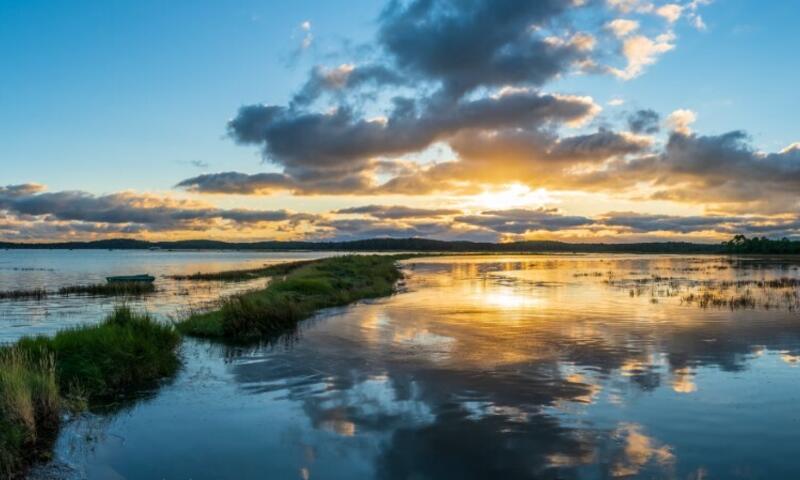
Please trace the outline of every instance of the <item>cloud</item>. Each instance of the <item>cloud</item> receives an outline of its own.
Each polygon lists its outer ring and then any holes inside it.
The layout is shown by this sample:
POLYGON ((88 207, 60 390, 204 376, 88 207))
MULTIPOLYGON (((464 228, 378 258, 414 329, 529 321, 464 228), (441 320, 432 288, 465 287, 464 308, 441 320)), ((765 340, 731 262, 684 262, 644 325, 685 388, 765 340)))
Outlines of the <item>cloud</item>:
POLYGON ((313 215, 277 210, 222 209, 198 202, 154 195, 123 192, 104 195, 94 195, 80 191, 44 192, 39 185, 26 184, 0 187, 0 210, 12 215, 18 220, 58 222, 71 222, 75 229, 75 222, 86 224, 89 228, 121 232, 132 231, 143 231, 199 230, 215 227, 223 227, 227 224, 249 224, 309 221, 315 219, 313 215))
POLYGON ((622 38, 638 30, 639 26, 639 22, 634 20, 618 18, 606 23, 605 28, 610 31, 619 38, 622 38))
POLYGON ((385 219, 429 218, 460 214, 462 211, 454 209, 435 209, 417 208, 395 205, 396 206, 373 205, 347 208, 334 211, 338 214, 361 214, 376 218, 385 219))
POLYGON ((696 113, 688 109, 679 109, 674 111, 668 116, 666 121, 668 126, 674 131, 686 135, 691 134, 691 126, 697 119, 696 113))
POLYGON ((393 85, 402 85, 406 83, 405 79, 396 72, 382 65, 370 65, 356 66, 352 64, 343 64, 333 68, 315 67, 312 71, 307 81, 295 95, 292 101, 293 106, 308 105, 325 93, 330 93, 344 95, 357 88, 365 86, 383 87, 393 85))
MULTIPOLYGON (((306 112, 284 107, 257 105, 243 107, 229 125, 230 134, 238 143, 260 145, 267 160, 284 168, 284 174, 303 192, 342 192, 365 191, 374 187, 375 158, 393 157, 422 151, 436 142, 445 141, 467 131, 513 127, 535 129, 551 124, 568 123, 577 125, 586 121, 598 112, 599 108, 590 98, 545 94, 523 89, 503 90, 494 96, 443 104, 434 101, 420 105, 413 99, 395 97, 393 108, 383 120, 368 120, 357 117, 354 111, 344 107, 325 113, 306 112)), ((191 187, 193 178, 178 184, 191 187)))
POLYGON ((649 233, 660 232, 685 234, 703 232, 713 232, 720 235, 728 236, 741 233, 748 235, 768 235, 776 237, 793 236, 800 234, 800 220, 797 216, 783 217, 774 217, 759 215, 712 215, 682 216, 628 212, 611 212, 600 216, 595 220, 599 225, 610 227, 618 227, 636 233, 649 233))
POLYGON ((533 210, 521 209, 485 211, 478 215, 469 215, 459 216, 454 219, 458 222, 468 224, 504 234, 523 234, 542 230, 549 231, 556 231, 574 227, 590 225, 594 222, 589 218, 581 216, 570 216, 564 215, 554 209, 542 208, 533 210))
POLYGON ((645 156, 629 162, 615 164, 604 171, 603 176, 587 177, 583 181, 601 183, 620 188, 619 179, 626 179, 628 185, 644 181, 649 182, 656 192, 652 195, 653 199, 712 205, 734 212, 797 213, 800 207, 796 193, 800 188, 800 149, 789 148, 776 153, 764 153, 756 151, 750 144, 746 132, 734 131, 719 135, 706 136, 676 131, 671 134, 663 151, 657 155, 645 156))
POLYGON ((311 47, 314 37, 312 31, 312 26, 311 21, 307 20, 300 23, 300 28, 304 33, 303 37, 301 41, 300 49, 305 50, 311 47))
POLYGON ((206 174, 186 179, 178 183, 176 187, 199 193, 210 193, 241 194, 248 195, 290 190, 294 188, 293 181, 283 174, 275 173, 264 173, 251 175, 237 172, 222 172, 220 173, 206 174))
POLYGON ((571 0, 548 0, 533 2, 522 2, 515 0, 475 0, 468 2, 453 0, 415 0, 408 2, 391 1, 381 15, 378 42, 400 70, 406 71, 427 82, 436 82, 442 85, 442 94, 447 97, 458 98, 480 86, 493 87, 519 83, 541 85, 565 70, 574 61, 582 57, 581 49, 570 43, 554 43, 537 34, 535 28, 547 26, 575 5, 571 0))
POLYGON ((674 23, 679 20, 682 14, 684 8, 680 5, 676 4, 666 4, 656 9, 656 14, 664 18, 668 23, 674 23))
POLYGON ((428 193, 436 191, 446 191, 459 184, 503 184, 522 182, 539 187, 560 187, 569 181, 570 172, 577 167, 586 165, 600 167, 607 160, 644 152, 652 145, 649 138, 631 134, 619 133, 601 129, 593 133, 560 138, 548 132, 507 129, 503 130, 464 134, 452 139, 450 143, 459 160, 439 163, 411 174, 394 178, 382 187, 384 191, 396 193, 428 193))
POLYGON ((643 110, 639 110, 629 115, 627 120, 630 131, 636 133, 656 134, 659 130, 660 115, 652 109, 645 109, 643 110))
POLYGON ((627 66, 623 69, 612 69, 612 72, 617 76, 628 81, 642 74, 645 67, 655 63, 659 56, 673 49, 673 35, 665 34, 652 39, 642 35, 637 35, 626 38, 623 43, 622 52, 627 61, 627 66))
POLYGON ((606 0, 606 3, 611 7, 623 13, 629 13, 633 12, 640 13, 645 13, 652 12, 654 8, 653 4, 645 0, 606 0))

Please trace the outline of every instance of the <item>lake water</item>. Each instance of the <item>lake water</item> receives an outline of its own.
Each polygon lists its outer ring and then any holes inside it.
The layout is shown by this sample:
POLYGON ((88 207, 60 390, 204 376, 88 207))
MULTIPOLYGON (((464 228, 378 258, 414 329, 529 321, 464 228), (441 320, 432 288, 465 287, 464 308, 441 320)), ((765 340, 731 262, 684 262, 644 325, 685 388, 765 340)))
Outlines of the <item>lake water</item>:
MULTIPOLYGON (((112 413, 84 415, 66 425, 57 443, 55 462, 34 473, 34 478, 141 479, 395 479, 634 478, 703 479, 799 478, 800 462, 800 316, 797 299, 799 271, 794 261, 666 256, 529 256, 424 257, 404 262, 405 281, 397 295, 325 312, 301 324, 299 330, 268 345, 234 348, 185 339, 181 352, 185 365, 176 378, 144 398, 112 413)), ((276 254, 121 252, 37 252, 2 258, 4 267, 45 265, 53 271, 0 270, 0 284, 71 282, 91 272, 97 278, 116 272, 186 272, 258 265, 278 260, 276 254)), ((66 307, 58 300, 0 305, 0 333, 7 338, 83 321, 108 305, 102 299, 83 299, 81 306, 66 307)), ((232 287, 165 284, 165 291, 145 301, 147 308, 166 316, 192 300, 197 287, 204 302, 232 287)))

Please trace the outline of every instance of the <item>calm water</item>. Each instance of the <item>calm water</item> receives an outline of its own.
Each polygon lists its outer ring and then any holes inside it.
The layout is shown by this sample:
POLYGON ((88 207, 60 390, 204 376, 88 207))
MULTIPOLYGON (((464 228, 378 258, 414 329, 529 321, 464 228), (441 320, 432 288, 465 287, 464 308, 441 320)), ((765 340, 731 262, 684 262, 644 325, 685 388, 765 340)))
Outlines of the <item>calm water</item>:
MULTIPOLYGON (((85 416, 65 426, 56 448, 56 460, 35 478, 139 479, 240 479, 643 478, 707 479, 750 478, 800 478, 800 314, 797 309, 797 287, 764 288, 753 281, 800 277, 796 265, 779 261, 735 261, 712 257, 628 256, 499 256, 419 259, 405 263, 406 283, 396 296, 327 312, 303 323, 298 332, 269 345, 236 350, 187 339, 182 347, 185 366, 175 379, 150 396, 114 414, 85 416), (687 298, 691 294, 750 299, 743 308, 701 307, 687 298)), ((174 270, 197 270, 202 257, 164 253, 174 270)), ((214 265, 259 264, 270 260, 259 256, 235 258, 213 253, 214 265)), ((40 325, 24 316, 9 321, 23 331, 40 325)), ((165 271, 156 256, 145 270, 165 271)), ((87 265, 94 261, 76 252, 76 264, 87 265)), ((77 317, 98 307, 86 307, 69 314, 77 317)), ((41 310, 62 308, 45 304, 41 310)))
MULTIPOLYGON (((188 251, 175 252, 165 251, 109 251, 99 250, 77 251, 51 250, 0 250, 0 291, 40 289, 55 290, 62 286, 101 283, 105 283, 106 276, 149 273, 157 277, 157 293, 140 298, 124 299, 125 303, 163 317, 173 316, 191 308, 200 308, 223 295, 263 286, 266 280, 229 284, 213 282, 189 283, 170 280, 166 276, 260 267, 264 265, 294 260, 319 258, 332 254, 328 252, 297 252, 275 253, 188 251)), ((24 335, 45 334, 80 323, 96 322, 123 300, 80 296, 52 296, 43 301, 30 300, 18 301, 0 300, 0 343, 13 341, 24 335)))

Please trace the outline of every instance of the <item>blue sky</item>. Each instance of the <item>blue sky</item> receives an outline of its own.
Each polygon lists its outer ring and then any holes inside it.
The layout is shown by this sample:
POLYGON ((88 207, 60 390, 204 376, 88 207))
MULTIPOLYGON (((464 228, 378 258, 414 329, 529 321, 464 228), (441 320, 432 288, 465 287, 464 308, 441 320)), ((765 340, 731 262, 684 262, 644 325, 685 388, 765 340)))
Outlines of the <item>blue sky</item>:
MULTIPOLYGON (((240 105, 256 102, 285 103, 313 63, 336 51, 343 40, 366 41, 372 33, 381 4, 375 1, 151 1, 5 1, 0 2, 0 124, 0 155, 5 183, 42 182, 55 189, 81 189, 99 193, 122 189, 166 189, 200 169, 190 162, 202 162, 218 169, 258 171, 258 152, 225 139, 225 123, 240 105), (299 24, 311 20, 315 47, 291 63, 303 35, 299 24)), ((747 129, 761 148, 776 149, 797 140, 796 112, 800 111, 800 69, 793 66, 800 35, 796 26, 800 5, 795 2, 760 2, 752 0, 719 0, 705 9, 706 33, 682 25, 678 44, 642 77, 626 82, 610 77, 594 76, 565 80, 559 90, 605 98, 622 97, 629 103, 667 113, 677 108, 691 108, 698 113, 697 129, 707 132, 747 129)))
MULTIPOLYGON (((96 196, 129 192, 165 194, 174 199, 202 202, 222 208, 264 208, 314 212, 368 203, 401 203, 409 205, 453 204, 457 192, 399 197, 397 192, 352 195, 328 190, 311 195, 284 193, 265 195, 203 195, 201 190, 174 189, 177 182, 206 173, 237 172, 248 174, 288 172, 285 161, 265 165, 260 152, 271 145, 238 145, 227 133, 226 125, 244 105, 288 105, 315 65, 330 69, 345 63, 360 64, 367 60, 381 62, 387 53, 375 38, 385 20, 378 18, 387 2, 359 0, 249 1, 20 1, 0 0, 0 185, 44 184, 49 192, 77 191, 96 196)), ((665 28, 664 19, 651 11, 668 1, 656 0, 648 14, 641 13, 645 0, 624 0, 640 10, 615 8, 615 0, 597 1, 575 17, 573 27, 601 39, 607 21, 615 17, 638 20, 641 32, 650 38, 669 30, 672 49, 662 53, 634 79, 594 72, 575 74, 564 72, 539 87, 543 92, 590 97, 603 110, 581 132, 620 127, 632 111, 652 109, 664 120, 676 109, 689 109, 696 115, 691 135, 719 136, 737 129, 746 132, 754 149, 775 153, 800 140, 796 119, 800 104, 800 70, 794 64, 800 33, 796 26, 800 13, 799 2, 758 2, 754 0, 701 0, 698 10, 707 28, 698 29, 689 22, 689 0, 676 1, 683 10, 681 19, 665 28), (612 99, 622 100, 621 105, 608 105, 612 99)), ((743 214, 749 207, 714 198, 705 203, 680 201, 681 191, 653 195, 649 203, 636 204, 633 196, 604 194, 603 203, 581 200, 581 192, 521 180, 526 189, 515 205, 534 210, 544 208, 540 196, 557 198, 552 207, 583 215, 623 210, 651 214, 665 210, 675 215, 743 214), (528 206, 524 198, 539 198, 528 206)), ((420 160, 440 162, 456 154, 441 147, 412 152, 420 160)), ((618 46, 597 57, 621 68, 625 62, 618 46)), ((400 90, 382 86, 380 102, 370 112, 387 106, 386 98, 400 90)), ((794 211, 776 211, 774 205, 757 213, 790 215, 794 211)), ((504 184, 493 185, 507 195, 517 191, 504 184)), ((656 145, 665 144, 667 136, 653 137, 656 145)), ((472 96, 492 93, 489 85, 472 96)))

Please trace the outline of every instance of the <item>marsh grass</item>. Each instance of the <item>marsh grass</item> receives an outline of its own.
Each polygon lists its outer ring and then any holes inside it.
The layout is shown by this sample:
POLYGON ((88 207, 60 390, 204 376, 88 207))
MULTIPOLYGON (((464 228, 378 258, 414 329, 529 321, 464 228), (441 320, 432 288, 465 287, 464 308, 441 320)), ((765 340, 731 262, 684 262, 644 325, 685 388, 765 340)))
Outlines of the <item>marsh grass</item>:
POLYGON ((22 338, 17 344, 0 349, 0 473, 3 478, 15 478, 21 475, 26 467, 46 450, 58 429, 60 411, 64 406, 98 405, 153 385, 160 379, 174 373, 180 364, 176 351, 181 338, 172 326, 158 323, 149 316, 135 313, 129 307, 119 307, 99 325, 79 327, 62 331, 51 337, 22 338))
POLYGON ((0 299, 19 300, 27 299, 36 300, 41 300, 46 299, 49 293, 47 290, 40 288, 36 288, 38 289, 22 290, 0 291, 0 299))
POLYGON ((17 478, 28 464, 36 460, 43 450, 54 438, 58 428, 61 399, 56 379, 54 357, 49 354, 33 354, 26 350, 13 347, 9 347, 0 351, 0 478, 17 478))
POLYGON ((206 273, 197 273, 189 275, 176 275, 168 277, 174 280, 209 281, 217 281, 238 282, 251 280, 266 277, 285 275, 298 268, 313 262, 312 259, 307 261, 296 261, 270 265, 255 269, 235 270, 206 273))
POLYGON ((34 300, 41 301, 53 295, 69 296, 74 295, 101 296, 139 296, 155 292, 156 288, 152 283, 142 282, 114 282, 116 283, 63 286, 56 291, 51 291, 41 288, 26 290, 22 290, 0 291, 0 300, 34 300))
POLYGON ((219 309, 210 312, 192 315, 178 324, 178 329, 187 335, 236 341, 250 341, 291 330, 301 320, 309 317, 319 309, 349 304, 360 299, 390 295, 394 290, 394 283, 402 277, 395 261, 408 256, 350 255, 313 261, 293 270, 283 278, 275 280, 264 289, 229 297, 221 302, 219 309))
POLYGON ((99 284, 77 285, 63 287, 58 290, 58 294, 63 296, 72 295, 111 296, 139 296, 155 292, 156 288, 152 283, 146 282, 111 282, 113 283, 99 284))
POLYGON ((741 293, 730 295, 717 291, 705 291, 698 294, 691 293, 681 298, 682 302, 689 304, 696 304, 702 308, 716 307, 715 308, 727 307, 733 310, 738 309, 754 309, 757 305, 757 301, 749 290, 741 293))

